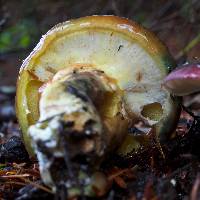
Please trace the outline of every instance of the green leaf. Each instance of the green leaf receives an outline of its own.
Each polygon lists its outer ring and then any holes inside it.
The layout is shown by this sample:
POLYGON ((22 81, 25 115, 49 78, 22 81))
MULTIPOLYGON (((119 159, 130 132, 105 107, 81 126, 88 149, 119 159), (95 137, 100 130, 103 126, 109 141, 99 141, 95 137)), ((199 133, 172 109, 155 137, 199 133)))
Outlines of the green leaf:
POLYGON ((5 53, 13 50, 15 51, 19 49, 19 50, 27 48, 31 45, 38 39, 38 35, 40 35, 40 34, 34 21, 28 20, 22 20, 13 26, 9 27, 2 32, 0 34, 0 53, 5 53))

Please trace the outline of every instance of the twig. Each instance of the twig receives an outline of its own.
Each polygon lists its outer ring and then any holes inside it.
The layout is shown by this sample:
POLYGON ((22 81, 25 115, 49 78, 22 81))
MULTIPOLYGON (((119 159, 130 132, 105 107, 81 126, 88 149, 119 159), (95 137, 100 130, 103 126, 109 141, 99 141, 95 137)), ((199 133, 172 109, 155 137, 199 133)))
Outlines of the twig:
POLYGON ((1 178, 5 178, 12 179, 17 178, 28 177, 32 176, 29 174, 22 174, 18 175, 10 175, 0 176, 1 178))
POLYGON ((111 6, 113 10, 116 15, 120 16, 120 11, 117 4, 115 0, 112 0, 111 5, 111 6))
POLYGON ((200 174, 197 174, 197 177, 192 188, 191 194, 190 197, 191 200, 197 200, 198 198, 198 192, 200 185, 200 174))
POLYGON ((200 32, 196 37, 191 40, 185 47, 186 48, 182 48, 184 49, 182 50, 175 56, 176 60, 180 59, 183 55, 187 54, 191 49, 199 43, 200 43, 200 32))
POLYGON ((53 192, 48 188, 44 186, 38 184, 29 180, 22 177, 21 178, 24 182, 29 183, 29 184, 34 186, 35 187, 47 192, 53 194, 53 192))
POLYGON ((5 183, 6 184, 10 184, 11 185, 12 184, 17 185, 26 186, 28 184, 21 182, 14 181, 10 181, 5 183))
MULTIPOLYGON (((35 187, 45 191, 49 193, 53 193, 51 190, 46 187, 33 182, 28 179, 26 179, 24 178, 31 176, 28 174, 24 174, 22 175, 12 175, 4 176, 0 176, 0 178, 7 179, 13 179, 18 178, 25 182, 25 183, 29 183, 29 184, 34 186, 35 187)), ((5 183, 13 184, 11 183, 21 185, 27 185, 22 182, 8 181, 5 183)))
POLYGON ((108 180, 111 180, 118 176, 122 175, 126 172, 130 171, 130 169, 124 169, 120 170, 120 171, 113 174, 108 177, 108 180))

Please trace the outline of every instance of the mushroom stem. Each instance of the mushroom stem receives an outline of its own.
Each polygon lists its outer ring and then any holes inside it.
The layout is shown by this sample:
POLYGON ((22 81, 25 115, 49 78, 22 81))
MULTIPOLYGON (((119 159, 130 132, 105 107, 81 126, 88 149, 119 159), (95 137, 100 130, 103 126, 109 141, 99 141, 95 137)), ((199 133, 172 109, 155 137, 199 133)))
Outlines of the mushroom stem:
POLYGON ((110 83, 104 74, 98 71, 73 71, 74 72, 57 74, 54 78, 43 90, 40 101, 40 117, 38 122, 29 128, 29 133, 33 141, 34 149, 39 161, 41 175, 45 183, 54 189, 54 191, 58 190, 61 184, 64 184, 65 188, 69 190, 76 188, 77 194, 81 191, 86 195, 89 185, 92 189, 90 176, 94 169, 98 169, 101 161, 105 154, 116 146, 126 134, 127 126, 127 122, 117 115, 110 118, 105 117, 105 106, 108 93, 114 93, 117 87, 110 83), (112 140, 118 140, 117 144, 112 140), (113 123, 118 123, 118 127, 113 123), (111 126, 116 128, 110 128, 111 126))

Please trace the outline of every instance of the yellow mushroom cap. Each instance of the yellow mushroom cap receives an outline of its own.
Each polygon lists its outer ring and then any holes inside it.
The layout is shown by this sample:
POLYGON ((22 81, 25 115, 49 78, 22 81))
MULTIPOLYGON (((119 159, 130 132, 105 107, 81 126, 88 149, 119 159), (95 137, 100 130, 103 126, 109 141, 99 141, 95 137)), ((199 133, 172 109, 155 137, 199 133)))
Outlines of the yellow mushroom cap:
POLYGON ((163 79, 174 65, 174 62, 166 48, 154 34, 136 23, 127 19, 114 16, 90 16, 61 23, 54 27, 43 36, 38 44, 33 51, 22 64, 18 80, 16 103, 17 116, 22 130, 25 143, 27 148, 30 149, 30 140, 27 134, 28 127, 36 122, 40 116, 39 111, 40 87, 53 79, 54 75, 61 70, 69 68, 78 68, 85 67, 92 68, 103 71, 117 86, 122 93, 121 99, 112 105, 115 107, 122 100, 124 110, 131 120, 137 119, 141 119, 150 125, 155 125, 159 136, 168 134, 172 130, 173 124, 169 121, 176 121, 177 115, 175 111, 178 107, 176 103, 171 98, 169 92, 161 87, 163 79))

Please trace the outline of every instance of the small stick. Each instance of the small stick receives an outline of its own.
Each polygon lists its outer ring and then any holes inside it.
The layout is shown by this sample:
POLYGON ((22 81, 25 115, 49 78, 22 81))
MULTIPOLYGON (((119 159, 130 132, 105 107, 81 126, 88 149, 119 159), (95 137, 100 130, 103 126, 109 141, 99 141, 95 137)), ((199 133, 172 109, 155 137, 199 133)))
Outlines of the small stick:
POLYGON ((31 185, 32 185, 37 188, 52 194, 54 193, 48 188, 44 186, 38 184, 29 180, 22 177, 20 178, 25 182, 30 184, 31 185))
POLYGON ((22 174, 18 175, 11 175, 1 176, 1 178, 10 178, 12 179, 17 178, 28 177, 32 176, 29 174, 22 174))
POLYGON ((197 200, 198 198, 198 192, 200 184, 200 174, 197 174, 197 177, 192 188, 191 194, 190 197, 191 200, 197 200))
POLYGON ((179 60, 182 56, 186 54, 195 46, 199 43, 200 43, 200 33, 188 43, 175 57, 176 60, 179 60))

